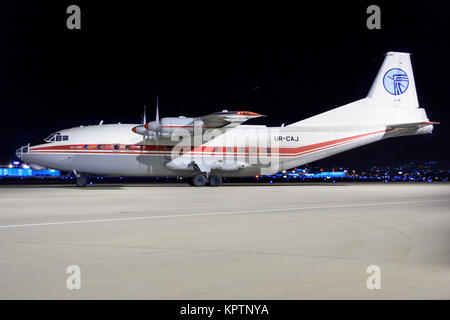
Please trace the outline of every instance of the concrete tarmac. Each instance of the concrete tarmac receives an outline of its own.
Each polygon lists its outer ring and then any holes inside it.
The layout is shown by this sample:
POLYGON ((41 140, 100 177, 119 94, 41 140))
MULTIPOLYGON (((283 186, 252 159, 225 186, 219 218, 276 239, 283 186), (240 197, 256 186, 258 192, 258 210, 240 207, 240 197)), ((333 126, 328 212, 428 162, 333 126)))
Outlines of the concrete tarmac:
POLYGON ((181 184, 167 185, 97 185, 82 189, 66 185, 50 186, 0 186, 0 299, 348 299, 450 299, 450 185, 445 183, 387 184, 330 184, 308 183, 283 185, 225 185, 219 188, 196 188, 181 184), (66 286, 68 265, 78 265, 81 270, 81 290, 69 290, 66 286), (371 265, 379 265, 381 273, 381 289, 368 290, 366 268, 371 265))

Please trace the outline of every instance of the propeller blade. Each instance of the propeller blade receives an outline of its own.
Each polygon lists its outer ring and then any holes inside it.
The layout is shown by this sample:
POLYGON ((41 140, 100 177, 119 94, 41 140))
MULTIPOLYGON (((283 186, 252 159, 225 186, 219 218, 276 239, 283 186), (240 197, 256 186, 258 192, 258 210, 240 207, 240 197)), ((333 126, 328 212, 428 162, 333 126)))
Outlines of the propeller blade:
POLYGON ((158 145, 159 135, 161 131, 160 125, 159 110, 159 97, 157 94, 156 109, 156 117, 155 122, 156 120, 156 125, 155 140, 158 145))
POLYGON ((142 120, 142 125, 145 125, 147 123, 146 118, 146 105, 144 105, 144 108, 142 120))
POLYGON ((160 124, 159 121, 160 123, 159 112, 159 98, 157 95, 156 111, 156 124, 159 129, 160 124))

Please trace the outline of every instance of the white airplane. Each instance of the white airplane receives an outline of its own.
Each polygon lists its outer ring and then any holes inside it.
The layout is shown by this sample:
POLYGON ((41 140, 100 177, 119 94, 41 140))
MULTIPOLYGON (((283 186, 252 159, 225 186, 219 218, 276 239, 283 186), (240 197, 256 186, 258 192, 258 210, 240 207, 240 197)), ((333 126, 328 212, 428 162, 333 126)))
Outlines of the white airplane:
POLYGON ((119 176, 174 176, 189 177, 193 186, 220 186, 223 177, 250 176, 275 173, 299 166, 386 138, 432 133, 434 122, 430 122, 424 109, 419 107, 409 53, 388 52, 367 97, 298 122, 283 127, 270 127, 241 124, 249 119, 262 116, 256 113, 245 111, 223 111, 195 118, 177 117, 159 118, 158 101, 155 121, 147 122, 144 115, 142 124, 109 124, 65 129, 52 134, 45 139, 22 146, 15 154, 35 170, 51 168, 74 173, 77 177, 77 186, 85 186, 88 182, 88 174, 119 176))

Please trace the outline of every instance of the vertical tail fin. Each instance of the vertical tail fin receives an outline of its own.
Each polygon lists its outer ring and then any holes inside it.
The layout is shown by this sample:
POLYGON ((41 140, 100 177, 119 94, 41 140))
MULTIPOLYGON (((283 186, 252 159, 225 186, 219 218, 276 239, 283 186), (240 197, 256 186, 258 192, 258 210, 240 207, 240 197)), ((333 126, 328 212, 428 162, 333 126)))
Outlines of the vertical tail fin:
MULTIPOLYGON (((371 88, 367 97, 292 124, 288 126, 344 126, 385 125, 398 127, 399 124, 420 124, 420 126, 429 122, 428 118, 424 109, 419 107, 417 96, 415 83, 409 53, 393 52, 388 52, 371 88)), ((427 132, 431 132, 432 124, 428 124, 426 128, 427 132)))
POLYGON ((372 86, 369 92, 368 97, 374 100, 375 104, 386 107, 419 108, 415 84, 410 57, 410 53, 396 52, 388 52, 372 86))

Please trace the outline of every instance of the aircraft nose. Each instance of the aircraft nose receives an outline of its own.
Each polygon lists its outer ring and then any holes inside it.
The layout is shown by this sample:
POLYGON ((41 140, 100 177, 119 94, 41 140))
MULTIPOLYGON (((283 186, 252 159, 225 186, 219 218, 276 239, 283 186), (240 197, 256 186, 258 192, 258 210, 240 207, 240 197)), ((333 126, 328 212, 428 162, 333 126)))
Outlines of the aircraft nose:
POLYGON ((15 155, 20 159, 22 159, 23 155, 23 154, 28 152, 28 149, 29 145, 24 145, 26 146, 21 146, 20 148, 16 150, 15 155))
POLYGON ((23 149, 21 148, 20 148, 16 150, 15 154, 17 158, 21 159, 22 154, 21 150, 23 149))

